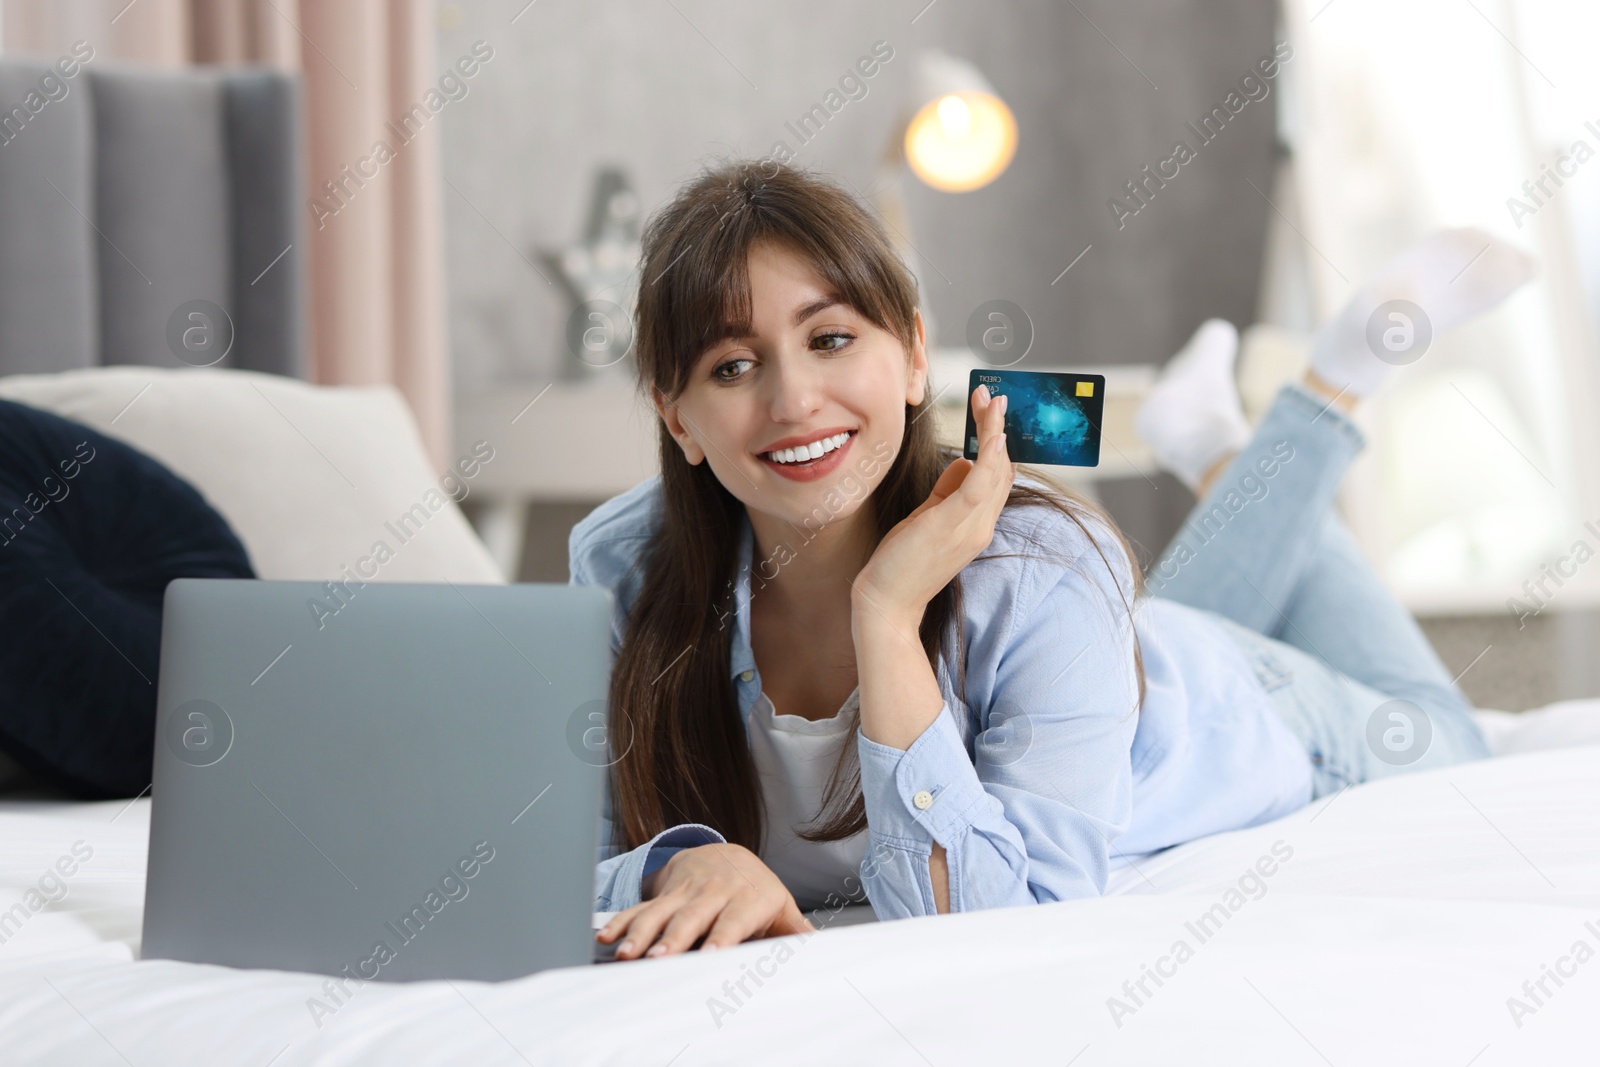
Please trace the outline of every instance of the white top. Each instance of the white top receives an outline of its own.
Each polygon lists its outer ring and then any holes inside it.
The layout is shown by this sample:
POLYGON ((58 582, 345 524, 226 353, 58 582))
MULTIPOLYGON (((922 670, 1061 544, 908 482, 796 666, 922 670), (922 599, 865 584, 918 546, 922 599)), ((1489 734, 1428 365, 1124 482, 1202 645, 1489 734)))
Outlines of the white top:
POLYGON ((814 721, 790 714, 778 714, 765 692, 758 695, 749 715, 749 744, 756 764, 767 811, 767 830, 761 858, 789 889, 801 909, 837 906, 839 898, 862 904, 866 898, 859 877, 859 867, 865 855, 867 834, 865 830, 836 842, 810 842, 796 836, 795 829, 808 827, 822 811, 823 797, 842 745, 855 737, 849 730, 850 716, 860 697, 857 689, 833 717, 814 721), (830 892, 839 894, 832 903, 828 899, 830 892))

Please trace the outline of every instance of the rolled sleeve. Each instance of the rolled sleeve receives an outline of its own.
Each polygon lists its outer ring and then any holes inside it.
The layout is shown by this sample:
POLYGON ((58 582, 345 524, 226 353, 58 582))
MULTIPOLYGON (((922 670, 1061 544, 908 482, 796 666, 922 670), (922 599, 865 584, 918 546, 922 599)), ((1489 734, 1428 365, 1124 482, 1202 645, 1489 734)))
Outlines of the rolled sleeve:
POLYGON ((935 914, 937 909, 928 862, 934 842, 946 850, 951 910, 1034 902, 1025 889, 1026 853, 1021 836, 998 799, 988 793, 968 753, 948 701, 933 722, 903 751, 857 735, 864 802, 870 832, 868 850, 859 872, 879 920, 935 914), (1004 900, 996 900, 995 888, 979 891, 979 881, 1010 888, 1004 900))
POLYGON ((857 735, 862 787, 869 832, 860 878, 880 920, 936 913, 929 861, 935 842, 944 849, 951 913, 1094 896, 1103 892, 1112 844, 1131 816, 1131 747, 1138 720, 1136 646, 1130 608, 1121 595, 1134 587, 1125 558, 1110 557, 1117 574, 1068 531, 1056 529, 1057 545, 1081 550, 1069 563, 1009 558, 968 572, 969 633, 977 637, 966 671, 974 718, 964 722, 956 712, 967 708, 947 690, 938 717, 903 751, 857 735))
POLYGON ((984 795, 984 790, 947 702, 935 719, 908 749, 900 750, 858 735, 864 800, 869 823, 876 837, 929 854, 934 841, 946 848, 965 829, 968 810, 984 795), (919 807, 917 801, 925 793, 927 807, 919 807))
POLYGON ((691 823, 674 826, 662 831, 649 841, 631 850, 601 861, 596 868, 595 911, 620 911, 642 903, 641 884, 644 877, 658 869, 679 851, 708 844, 725 843, 726 839, 714 829, 703 824, 691 823))

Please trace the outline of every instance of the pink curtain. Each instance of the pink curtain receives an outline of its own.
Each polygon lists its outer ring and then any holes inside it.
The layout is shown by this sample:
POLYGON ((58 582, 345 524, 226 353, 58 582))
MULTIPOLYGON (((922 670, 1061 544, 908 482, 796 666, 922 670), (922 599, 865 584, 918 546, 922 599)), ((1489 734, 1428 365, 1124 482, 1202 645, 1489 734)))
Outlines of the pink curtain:
POLYGON ((450 463, 450 373, 444 321, 443 251, 437 122, 429 123, 401 145, 387 125, 419 102, 437 76, 430 0, 101 0, 0 0, 6 53, 63 54, 75 39, 88 40, 101 58, 177 67, 195 64, 263 64, 303 74, 306 123, 306 193, 323 207, 307 206, 312 381, 329 384, 394 383, 411 404, 429 453, 440 470, 450 463), (382 140, 396 151, 358 186, 348 177, 382 140), (326 192, 326 182, 342 183, 345 190, 336 201, 326 192))

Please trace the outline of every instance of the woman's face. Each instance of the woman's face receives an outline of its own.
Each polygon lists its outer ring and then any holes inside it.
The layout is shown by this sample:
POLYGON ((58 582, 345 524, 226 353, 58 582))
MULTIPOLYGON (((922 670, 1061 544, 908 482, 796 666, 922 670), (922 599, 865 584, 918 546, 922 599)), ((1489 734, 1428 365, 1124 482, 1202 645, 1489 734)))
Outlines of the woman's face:
POLYGON ((846 304, 832 302, 822 280, 806 261, 782 245, 762 241, 750 251, 751 336, 722 338, 701 354, 680 397, 668 405, 658 393, 657 408, 691 465, 706 461, 722 485, 753 512, 814 529, 851 516, 876 487, 898 453, 905 426, 905 407, 922 401, 927 371, 923 324, 918 313, 915 344, 909 358, 903 342, 846 304))

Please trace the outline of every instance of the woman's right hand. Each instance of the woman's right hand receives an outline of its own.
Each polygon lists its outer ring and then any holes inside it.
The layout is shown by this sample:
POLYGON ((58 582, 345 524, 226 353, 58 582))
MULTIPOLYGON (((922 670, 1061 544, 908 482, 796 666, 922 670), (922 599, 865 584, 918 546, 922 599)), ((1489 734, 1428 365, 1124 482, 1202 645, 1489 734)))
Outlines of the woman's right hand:
POLYGON ((815 930, 780 879, 750 850, 740 845, 720 843, 687 848, 673 855, 666 864, 651 875, 655 890, 650 899, 618 913, 596 934, 597 940, 608 944, 625 934, 614 956, 619 960, 673 954, 687 950, 701 934, 706 934, 703 951, 734 945, 752 937, 772 937, 815 930))

